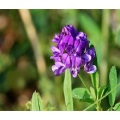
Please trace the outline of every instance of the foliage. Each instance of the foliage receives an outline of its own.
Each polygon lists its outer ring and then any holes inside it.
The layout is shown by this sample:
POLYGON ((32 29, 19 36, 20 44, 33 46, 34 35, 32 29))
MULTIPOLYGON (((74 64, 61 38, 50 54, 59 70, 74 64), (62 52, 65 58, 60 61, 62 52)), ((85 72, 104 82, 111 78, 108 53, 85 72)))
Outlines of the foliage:
POLYGON ((41 99, 41 98, 38 93, 35 92, 37 91, 35 91, 32 96, 31 105, 31 109, 29 110, 36 111, 40 111, 44 110, 43 103, 41 99))

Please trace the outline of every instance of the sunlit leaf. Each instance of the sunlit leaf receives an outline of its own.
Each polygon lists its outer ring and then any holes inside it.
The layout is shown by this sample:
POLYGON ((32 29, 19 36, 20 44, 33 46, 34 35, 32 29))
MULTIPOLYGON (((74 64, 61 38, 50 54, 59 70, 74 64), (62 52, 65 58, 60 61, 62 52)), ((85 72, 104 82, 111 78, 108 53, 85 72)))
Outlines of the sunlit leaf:
POLYGON ((67 109, 68 110, 73 110, 73 104, 72 93, 71 80, 71 75, 69 70, 68 68, 65 72, 64 86, 64 90, 65 102, 67 109))
POLYGON ((94 99, 95 101, 96 97, 96 94, 94 88, 90 87, 90 91, 92 96, 94 99))
MULTIPOLYGON (((116 68, 117 67, 113 66, 110 71, 109 76, 109 83, 108 90, 110 91, 117 86, 117 77, 116 68)), ((116 89, 110 93, 109 96, 109 102, 110 106, 113 106, 115 101, 116 95, 116 89)))
POLYGON ((32 102, 31 106, 31 110, 34 111, 42 111, 43 109, 43 104, 41 98, 37 92, 35 91, 32 96, 31 104, 32 102))
POLYGON ((80 100, 80 101, 85 102, 93 103, 93 100, 88 92, 85 88, 75 88, 72 92, 73 98, 81 99, 80 100))
POLYGON ((116 111, 120 111, 120 102, 116 104, 113 109, 116 111))

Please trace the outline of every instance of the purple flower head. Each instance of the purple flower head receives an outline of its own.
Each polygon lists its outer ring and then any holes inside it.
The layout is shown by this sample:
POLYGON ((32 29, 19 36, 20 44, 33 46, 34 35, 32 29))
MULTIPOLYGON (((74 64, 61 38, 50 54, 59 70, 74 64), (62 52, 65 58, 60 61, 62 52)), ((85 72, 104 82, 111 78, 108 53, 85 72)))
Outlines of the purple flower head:
POLYGON ((64 27, 63 27, 61 32, 58 36, 56 33, 52 41, 56 43, 57 44, 55 48, 55 46, 51 47, 53 54, 53 56, 49 57, 55 61, 55 65, 52 66, 52 70, 56 76, 58 76, 62 74, 66 69, 70 69, 71 73, 73 77, 77 77, 77 75, 81 68, 84 68, 85 71, 90 74, 96 72, 97 69, 95 65, 93 65, 93 61, 96 55, 94 47, 90 48, 89 45, 90 41, 87 39, 87 35, 86 34, 82 32, 78 32, 72 25, 68 25, 64 27))

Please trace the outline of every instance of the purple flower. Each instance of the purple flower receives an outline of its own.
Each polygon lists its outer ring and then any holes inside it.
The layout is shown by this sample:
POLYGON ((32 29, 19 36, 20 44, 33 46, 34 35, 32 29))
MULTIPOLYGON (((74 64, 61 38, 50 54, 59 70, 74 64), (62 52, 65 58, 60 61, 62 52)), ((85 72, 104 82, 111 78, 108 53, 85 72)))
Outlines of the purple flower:
POLYGON ((52 41, 57 44, 55 48, 55 46, 51 47, 53 54, 53 56, 49 57, 55 61, 55 65, 52 66, 52 70, 56 76, 58 76, 62 74, 66 69, 70 69, 70 71, 73 77, 77 77, 77 75, 81 68, 84 68, 85 71, 90 74, 96 72, 97 69, 95 65, 93 65, 93 61, 96 55, 94 47, 90 48, 89 45, 90 41, 87 39, 87 35, 86 34, 82 32, 78 32, 72 25, 68 25, 64 27, 63 27, 61 32, 58 36, 56 33, 52 41))

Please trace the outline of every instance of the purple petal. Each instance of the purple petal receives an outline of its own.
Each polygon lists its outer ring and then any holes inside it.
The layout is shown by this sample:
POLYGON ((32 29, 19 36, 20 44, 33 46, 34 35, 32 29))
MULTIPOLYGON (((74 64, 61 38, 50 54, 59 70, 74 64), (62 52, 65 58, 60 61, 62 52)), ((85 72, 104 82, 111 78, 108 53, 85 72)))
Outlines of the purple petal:
POLYGON ((91 65, 89 66, 85 65, 84 68, 84 69, 87 73, 91 74, 95 72, 96 72, 97 69, 95 65, 91 65))
POLYGON ((96 58, 95 57, 95 49, 93 48, 89 48, 91 49, 88 49, 86 53, 89 53, 87 54, 91 55, 92 59, 96 58))
POLYGON ((77 71, 76 71, 71 75, 75 78, 77 77, 77 71))
POLYGON ((80 40, 75 40, 74 45, 75 50, 78 46, 80 42, 80 40))
POLYGON ((65 71, 65 67, 59 67, 58 69, 54 71, 55 76, 59 76, 60 75, 65 71))
POLYGON ((65 48, 66 45, 64 44, 60 45, 59 44, 59 48, 62 54, 64 52, 65 48))
POLYGON ((70 54, 73 52, 73 47, 74 46, 70 45, 68 46, 67 47, 67 53, 70 54))
POLYGON ((65 70, 66 69, 64 64, 61 62, 55 62, 55 65, 52 66, 52 70, 56 76, 57 76, 63 73, 65 70))
POLYGON ((58 43, 60 39, 59 35, 55 34, 55 35, 52 41, 56 43, 58 43))
POLYGON ((63 38, 63 42, 66 43, 68 42, 71 36, 69 35, 67 35, 63 38))
POLYGON ((79 67, 82 62, 82 61, 81 57, 76 57, 75 62, 75 66, 79 67))
POLYGON ((65 35, 61 41, 60 40, 59 47, 60 51, 62 51, 63 52, 67 46, 70 36, 71 35, 66 35, 66 37, 65 35))
POLYGON ((55 62, 55 64, 58 68, 62 66, 65 67, 65 66, 66 65, 61 62, 55 62))
POLYGON ((53 64, 52 69, 53 72, 59 68, 55 65, 54 66, 53 64))
POLYGON ((80 45, 76 48, 76 52, 80 54, 81 56, 83 54, 84 50, 84 48, 82 44, 78 44, 80 45))
POLYGON ((73 50, 74 40, 72 36, 70 36, 69 39, 67 49, 68 54, 72 54, 71 53, 73 50))
POLYGON ((83 55, 82 58, 86 64, 87 61, 88 62, 92 59, 90 55, 86 53, 86 54, 83 55))
POLYGON ((62 55, 62 60, 63 62, 66 66, 67 67, 71 66, 70 65, 70 58, 68 54, 66 53, 62 55))
POLYGON ((79 32, 79 33, 76 37, 76 39, 81 39, 79 38, 87 39, 87 37, 85 33, 81 32, 79 32))
POLYGON ((60 42, 59 45, 62 45, 67 43, 70 37, 70 35, 67 35, 63 37, 60 42))
POLYGON ((61 61, 60 57, 52 56, 49 58, 55 60, 55 62, 60 62, 61 61))
POLYGON ((71 59, 72 67, 76 66, 75 65, 75 56, 71 56, 71 59))
POLYGON ((62 55, 62 60, 64 64, 66 60, 66 58, 69 56, 67 55, 69 54, 65 53, 63 54, 62 55))
POLYGON ((50 59, 54 59, 54 56, 51 56, 50 59))
POLYGON ((68 45, 73 45, 74 43, 73 37, 71 35, 69 38, 68 45))
POLYGON ((71 72, 71 73, 74 78, 77 77, 78 71, 75 69, 74 68, 71 72))
POLYGON ((70 35, 75 38, 78 33, 78 32, 74 27, 73 25, 69 25, 65 26, 62 30, 62 34, 69 35, 70 35))
POLYGON ((64 28, 63 26, 62 33, 64 33, 66 36, 69 32, 66 26, 64 28))
POLYGON ((66 67, 70 67, 70 57, 68 56, 65 63, 66 65, 66 67))
POLYGON ((60 51, 57 47, 53 46, 51 48, 53 53, 60 53, 60 51))

